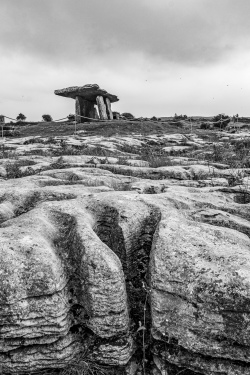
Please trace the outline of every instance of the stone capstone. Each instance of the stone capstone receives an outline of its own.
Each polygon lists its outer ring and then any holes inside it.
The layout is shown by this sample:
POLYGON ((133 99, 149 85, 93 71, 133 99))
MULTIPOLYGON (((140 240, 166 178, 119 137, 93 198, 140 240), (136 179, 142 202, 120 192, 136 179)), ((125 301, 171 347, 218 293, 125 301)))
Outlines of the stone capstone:
POLYGON ((78 96, 79 96, 91 102, 96 102, 96 98, 97 96, 101 96, 109 99, 111 103, 116 102, 119 100, 117 96, 109 93, 105 90, 100 88, 97 84, 87 84, 83 86, 75 86, 57 90, 54 91, 55 95, 57 95, 67 97, 74 99, 78 96))

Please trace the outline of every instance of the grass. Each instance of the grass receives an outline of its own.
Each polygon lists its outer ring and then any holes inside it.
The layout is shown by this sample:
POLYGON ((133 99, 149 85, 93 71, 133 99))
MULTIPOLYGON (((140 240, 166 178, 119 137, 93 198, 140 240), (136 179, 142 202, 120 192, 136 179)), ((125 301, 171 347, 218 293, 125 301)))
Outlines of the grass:
POLYGON ((56 156, 77 155, 84 155, 108 157, 109 156, 114 156, 114 152, 103 148, 100 146, 93 147, 83 146, 73 147, 66 144, 65 142, 61 142, 60 145, 61 147, 57 149, 51 149, 49 150, 51 154, 51 155, 56 156))
POLYGON ((25 177, 36 174, 37 173, 32 167, 28 167, 25 171, 22 171, 20 167, 20 161, 13 162, 15 163, 8 162, 5 164, 6 174, 6 178, 9 179, 13 179, 25 177))
POLYGON ((0 159, 14 159, 18 158, 18 157, 15 151, 13 151, 13 148, 6 146, 3 144, 0 147, 0 159))
POLYGON ((227 164, 231 168, 250 168, 250 141, 246 143, 247 142, 239 142, 233 143, 229 142, 225 142, 222 144, 214 144, 210 147, 205 148, 203 153, 202 153, 197 157, 201 160, 206 160, 207 162, 220 163, 227 164))
POLYGON ((140 154, 141 147, 136 146, 127 144, 122 144, 124 145, 119 145, 118 147, 119 151, 121 151, 128 154, 140 154))
POLYGON ((178 163, 171 160, 171 158, 167 156, 158 156, 152 157, 154 156, 149 156, 148 158, 144 158, 144 160, 148 161, 149 165, 149 167, 154 168, 162 167, 167 166, 179 165, 178 164, 178 163))
MULTIPOLYGON (((143 134, 150 134, 153 132, 161 132, 163 133, 167 131, 171 133, 182 132, 184 128, 181 128, 175 123, 173 121, 171 126, 169 122, 139 121, 124 121, 115 120, 111 122, 97 122, 85 123, 77 124, 76 131, 85 131, 89 135, 99 135, 108 137, 116 135, 127 135, 132 133, 143 134)), ((50 122, 52 123, 40 123, 31 125, 24 127, 20 127, 20 137, 31 136, 37 136, 42 134, 43 136, 47 137, 59 135, 63 133, 65 135, 73 135, 75 131, 75 124, 71 122, 60 122, 56 123, 50 122)))
POLYGON ((18 207, 15 211, 15 217, 19 216, 31 210, 35 207, 37 203, 41 201, 41 196, 39 192, 34 192, 34 193, 26 198, 22 205, 18 207))
POLYGON ((83 359, 79 359, 81 360, 76 361, 71 364, 67 365, 64 369, 57 371, 59 370, 47 370, 37 373, 40 375, 104 375, 108 374, 108 371, 104 369, 104 368, 93 362, 90 362, 83 359))
POLYGON ((151 146, 147 145, 147 146, 142 147, 140 151, 140 155, 141 159, 148 162, 149 163, 149 167, 154 168, 156 168, 164 166, 170 166, 177 165, 177 163, 172 161, 170 157, 165 154, 165 153, 160 146, 156 145, 151 146))
POLYGON ((53 137, 50 137, 46 139, 40 137, 38 138, 32 138, 27 140, 23 143, 24 145, 40 143, 45 144, 57 144, 60 142, 58 141, 53 137))
POLYGON ((46 149, 34 149, 36 150, 31 150, 23 152, 22 155, 23 156, 30 156, 35 155, 47 157, 53 156, 53 154, 50 150, 46 149))
POLYGON ((61 169, 68 168, 69 166, 69 164, 64 162, 63 158, 61 155, 55 162, 51 163, 48 169, 61 169))

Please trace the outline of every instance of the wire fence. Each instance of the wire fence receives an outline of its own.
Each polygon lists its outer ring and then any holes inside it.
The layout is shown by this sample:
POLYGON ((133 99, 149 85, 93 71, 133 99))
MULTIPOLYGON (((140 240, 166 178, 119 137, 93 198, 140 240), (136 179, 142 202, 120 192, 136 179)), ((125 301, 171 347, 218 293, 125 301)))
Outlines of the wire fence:
MULTIPOLYGON (((77 128, 77 124, 80 117, 80 119, 91 120, 97 122, 107 122, 114 121, 111 119, 105 119, 95 118, 84 116, 77 114, 72 116, 73 117, 75 118, 71 120, 75 125, 74 134, 76 134, 77 128)), ((1 136, 3 140, 4 136, 4 132, 5 122, 5 118, 11 120, 11 121, 20 122, 20 120, 19 119, 15 119, 8 116, 2 115, 0 115, 1 136)), ((209 121, 210 124, 219 124, 220 122, 220 127, 222 127, 222 123, 234 120, 234 118, 228 117, 230 118, 223 119, 221 118, 220 120, 216 121, 209 121)), ((149 120, 151 119, 146 119, 142 117, 137 117, 139 118, 133 118, 129 119, 119 118, 120 120, 135 121, 142 121, 149 120)), ((70 121, 70 115, 66 117, 50 121, 53 122, 57 122, 61 121, 66 120, 70 121)), ((192 134, 192 120, 191 118, 189 119, 190 123, 191 132, 192 134)))
MULTIPOLYGON (((74 115, 74 119, 71 120, 74 121, 75 126, 74 133, 75 135, 77 130, 77 125, 79 118, 81 118, 89 120, 93 120, 98 122, 102 122, 113 121, 109 119, 105 119, 93 118, 85 116, 84 116, 77 114, 78 115, 74 115)), ((5 131, 4 127, 6 126, 5 122, 5 118, 15 122, 16 123, 12 125, 16 125, 17 121, 19 124, 20 120, 21 119, 15 119, 5 115, 0 115, 0 119, 1 135, 2 141, 4 141, 4 131, 5 131)), ((61 121, 66 120, 70 121, 70 116, 68 116, 66 117, 54 120, 51 120, 51 122, 57 122, 61 121)), ((7 130, 9 130, 8 128, 7 130)))
MULTIPOLYGON (((77 125, 79 118, 81 119, 90 120, 97 122, 109 122, 114 120, 112 119, 105 119, 95 118, 84 116, 77 114, 76 114, 72 120, 75 124, 75 129, 74 134, 76 133, 77 125)), ((2 132, 2 139, 3 137, 5 122, 4 118, 17 122, 15 123, 20 122, 20 119, 15 119, 5 115, 1 115, 0 118, 0 124, 2 132)), ((70 121, 70 116, 68 116, 66 117, 54 120, 49 121, 51 122, 57 122, 61 121, 66 120, 70 121)), ((133 120, 141 120, 144 118, 134 118, 133 120)), ((133 119, 127 119, 127 120, 131 120, 133 119)))
MULTIPOLYGON (((73 121, 77 120, 80 118, 86 119, 89 120, 93 120, 99 122, 104 122, 116 120, 116 119, 105 119, 95 118, 84 116, 77 114, 78 115, 73 115, 75 119, 76 120, 71 120, 73 121)), ((140 120, 142 121, 146 119, 142 117, 127 119, 123 118, 125 117, 120 117, 117 119, 125 120, 130 120, 128 121, 136 120, 140 120)), ((70 117, 68 116, 66 117, 54 120, 52 118, 51 122, 55 122, 65 120, 69 120, 70 122, 70 117)), ((13 121, 17 122, 21 121, 19 119, 15 119, 4 115, 2 115, 1 117, 9 119, 13 121)), ((0 122, 1 124, 1 119, 0 122)))
POLYGON ((14 119, 7 116, 2 116, 5 118, 7 118, 14 121, 19 121, 16 119, 14 119))

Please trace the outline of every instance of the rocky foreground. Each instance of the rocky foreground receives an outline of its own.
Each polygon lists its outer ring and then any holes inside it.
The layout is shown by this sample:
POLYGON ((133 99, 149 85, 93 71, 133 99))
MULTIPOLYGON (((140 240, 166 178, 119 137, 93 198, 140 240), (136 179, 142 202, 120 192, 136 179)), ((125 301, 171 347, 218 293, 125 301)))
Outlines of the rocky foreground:
POLYGON ((235 375, 250 375, 250 215, 248 193, 248 168, 231 169, 226 163, 206 162, 196 156, 212 143, 192 135, 186 136, 180 134, 105 138, 78 134, 78 136, 49 140, 41 138, 20 138, 7 141, 3 149, 0 167, 0 219, 1 223, 0 282, 0 366, 3 374, 33 374, 68 369, 70 375, 79 366, 84 366, 91 373, 112 373, 168 375, 186 374, 235 375), (156 145, 162 149, 162 155, 168 155, 168 165, 155 167, 135 152, 146 145, 156 145), (193 150, 193 157, 182 155, 188 148, 193 150), (81 154, 82 146, 88 147, 89 155, 81 154), (103 150, 110 156, 97 156, 103 150))

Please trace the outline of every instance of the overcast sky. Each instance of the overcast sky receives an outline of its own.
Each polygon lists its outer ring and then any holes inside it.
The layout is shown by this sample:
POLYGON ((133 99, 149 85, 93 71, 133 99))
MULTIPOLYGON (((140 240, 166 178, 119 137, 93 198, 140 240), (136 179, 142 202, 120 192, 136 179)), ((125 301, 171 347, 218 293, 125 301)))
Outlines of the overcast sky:
POLYGON ((223 112, 230 115, 237 114, 250 116, 250 0, 0 0, 0 74, 0 113, 15 118, 20 111, 25 114, 29 120, 40 120, 43 113, 50 113, 54 119, 66 116, 74 111, 74 100, 53 95, 55 90, 67 87, 95 83, 121 99, 113 105, 113 109, 122 112, 130 112, 137 116, 170 116, 175 114, 200 115, 214 115, 223 112))

